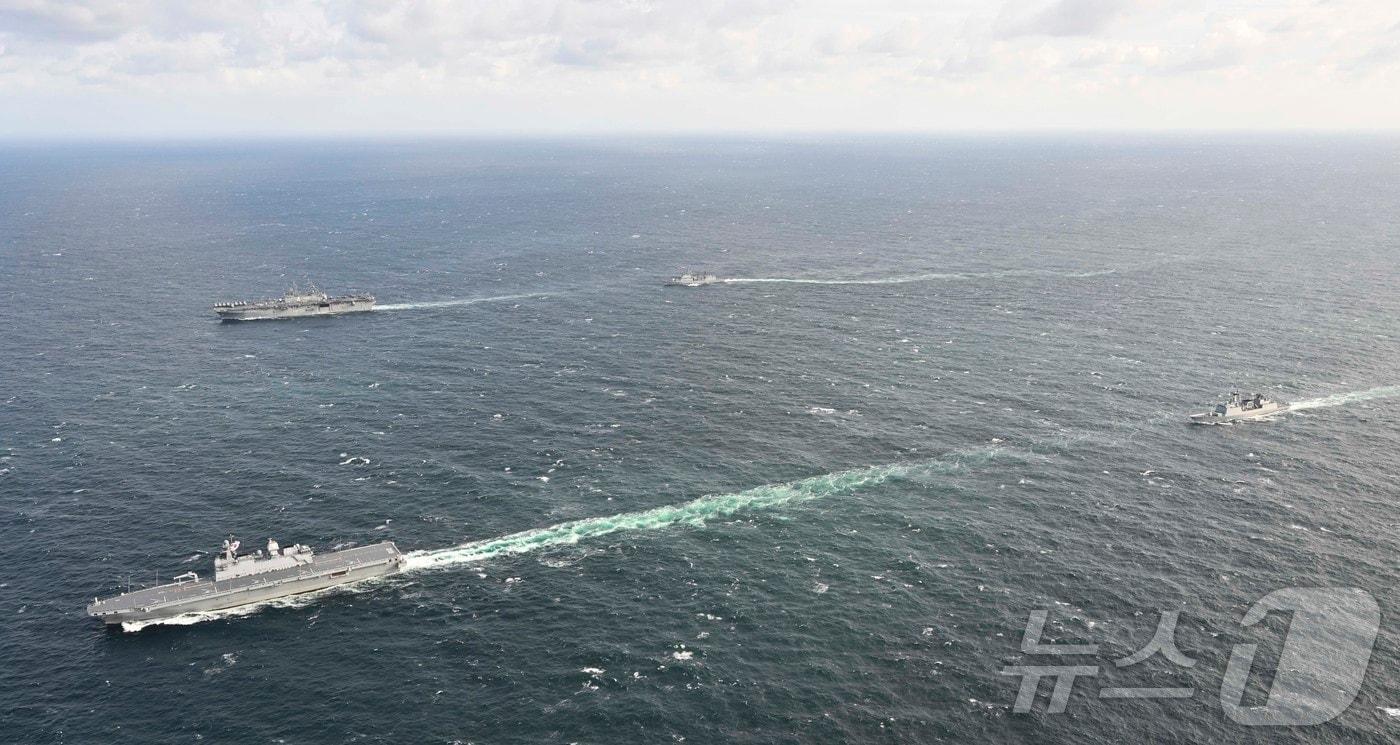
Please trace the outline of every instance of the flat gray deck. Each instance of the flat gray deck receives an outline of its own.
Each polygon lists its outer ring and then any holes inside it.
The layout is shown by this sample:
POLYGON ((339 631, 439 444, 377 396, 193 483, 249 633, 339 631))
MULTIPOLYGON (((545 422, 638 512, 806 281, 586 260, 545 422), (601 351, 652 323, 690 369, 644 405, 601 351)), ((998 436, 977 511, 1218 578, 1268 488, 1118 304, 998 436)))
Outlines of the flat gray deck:
POLYGON ((382 564, 396 559, 400 554, 391 541, 353 548, 313 557, 313 563, 281 570, 217 581, 201 577, 199 581, 155 586, 99 600, 88 606, 89 614, 103 614, 184 602, 243 590, 253 587, 321 576, 330 573, 371 565, 382 564))

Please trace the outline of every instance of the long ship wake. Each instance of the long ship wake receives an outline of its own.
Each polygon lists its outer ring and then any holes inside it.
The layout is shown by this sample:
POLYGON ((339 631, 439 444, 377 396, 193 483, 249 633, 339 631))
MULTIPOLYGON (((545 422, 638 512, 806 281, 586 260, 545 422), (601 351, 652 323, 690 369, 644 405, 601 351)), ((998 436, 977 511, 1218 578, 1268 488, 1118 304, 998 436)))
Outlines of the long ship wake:
POLYGON ((1289 410, 1303 410, 1332 407, 1364 401, 1400 396, 1400 384, 1373 388, 1368 390, 1339 393, 1321 397, 1294 402, 1290 405, 1289 410))
POLYGON ((549 296, 547 293, 524 293, 489 297, 407 303, 376 305, 372 310, 377 311, 396 311, 452 307, 459 306, 543 297, 549 296))
POLYGON ((1016 269, 976 272, 933 272, 877 278, 834 278, 830 279, 790 277, 738 277, 721 279, 725 283, 735 284, 768 283, 823 285, 888 285, 944 281, 1044 277, 1074 279, 1092 278, 1147 270, 1168 264, 1192 262, 1199 259, 1192 256, 1173 256, 1125 267, 1075 271, 1044 269, 1016 269))
MULTIPOLYGON (((408 552, 405 573, 447 569, 481 563, 498 557, 522 554, 554 546, 569 545, 621 532, 657 531, 680 526, 700 528, 712 520, 726 518, 742 512, 767 511, 821 499, 852 494, 887 483, 961 473, 970 465, 980 465, 999 459, 1022 459, 1024 455, 1006 448, 988 447, 954 452, 943 458, 912 464, 892 464, 853 469, 787 482, 760 486, 740 492, 705 496, 683 503, 628 513, 582 519, 444 548, 408 552)), ((244 616, 269 607, 303 607, 335 593, 369 591, 382 582, 393 582, 393 576, 370 579, 351 585, 226 610, 185 614, 165 619, 127 623, 121 627, 130 633, 152 625, 189 625, 212 620, 244 616)))
POLYGON ((983 463, 1012 452, 1003 448, 986 448, 955 453, 949 458, 915 464, 873 466, 811 477, 795 481, 761 486, 737 493, 704 496, 688 502, 636 512, 577 520, 443 549, 409 552, 405 571, 445 568, 484 561, 501 556, 525 553, 552 546, 571 544, 624 531, 654 531, 682 525, 701 528, 710 520, 728 517, 740 512, 772 510, 799 503, 853 493, 889 482, 922 476, 957 473, 969 463, 983 463))
POLYGON ((1112 269, 1076 272, 1065 272, 1049 270, 1013 270, 993 272, 932 273, 868 279, 823 279, 776 277, 752 277, 724 278, 721 282, 733 284, 770 283, 825 285, 888 285, 957 280, 997 278, 1030 277, 1088 278, 1116 274, 1120 270, 1112 269))

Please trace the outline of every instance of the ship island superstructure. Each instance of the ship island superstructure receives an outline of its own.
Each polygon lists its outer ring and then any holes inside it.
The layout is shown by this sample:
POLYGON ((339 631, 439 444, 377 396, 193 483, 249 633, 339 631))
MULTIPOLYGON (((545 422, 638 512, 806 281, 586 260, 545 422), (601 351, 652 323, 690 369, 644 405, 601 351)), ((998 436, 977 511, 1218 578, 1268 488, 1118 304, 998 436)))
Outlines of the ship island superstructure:
POLYGON ((670 278, 664 284, 668 286, 674 286, 697 287, 718 283, 722 281, 719 277, 710 273, 690 272, 686 272, 678 276, 670 278))
POLYGON ((314 591, 398 572, 406 560, 391 541, 316 555, 309 547, 299 544, 281 548, 275 540, 269 540, 265 550, 239 556, 240 542, 229 537, 215 560, 212 580, 190 572, 174 577, 173 582, 126 592, 108 598, 94 599, 86 613, 112 625, 137 621, 159 620, 184 614, 222 610, 314 591))
POLYGON ((215 304, 212 309, 222 319, 228 321, 265 320, 334 315, 372 310, 376 301, 373 295, 353 294, 333 297, 312 285, 306 290, 301 290, 294 286, 281 297, 270 299, 221 303, 215 304))
POLYGON ((1243 396, 1237 392, 1232 392, 1229 401, 1217 404, 1211 411, 1190 415, 1190 422, 1197 424, 1222 424, 1240 420, 1262 417, 1289 410, 1289 404, 1267 398, 1262 394, 1255 394, 1251 396, 1243 396))

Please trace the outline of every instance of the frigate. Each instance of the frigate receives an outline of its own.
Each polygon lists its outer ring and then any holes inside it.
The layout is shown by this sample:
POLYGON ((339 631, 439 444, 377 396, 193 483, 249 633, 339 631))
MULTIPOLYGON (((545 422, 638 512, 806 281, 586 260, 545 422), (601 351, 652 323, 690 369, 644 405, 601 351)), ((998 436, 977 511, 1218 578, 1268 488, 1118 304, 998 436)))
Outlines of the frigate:
POLYGON ((215 558, 213 579, 203 578, 193 571, 174 577, 172 582, 126 592, 107 598, 94 598, 86 613, 111 624, 164 619, 188 613, 222 610, 332 587, 401 571, 406 560, 391 541, 316 555, 309 547, 298 544, 283 548, 270 539, 265 550, 243 555, 237 554, 240 543, 231 537, 224 541, 221 554, 215 558))
POLYGON ((1289 410, 1289 404, 1267 398, 1262 393, 1242 397, 1240 393, 1234 391, 1228 401, 1218 404, 1210 411, 1190 415, 1190 422, 1197 424, 1222 424, 1245 419, 1261 417, 1289 410))
POLYGON ((264 320, 334 315, 372 310, 376 300, 372 295, 356 294, 332 297, 312 285, 307 291, 300 290, 294 286, 280 298, 214 304, 213 310, 224 321, 264 320))
POLYGON ((686 272, 678 276, 669 279, 663 284, 670 286, 699 287, 705 285, 714 284, 720 282, 720 278, 713 274, 708 273, 686 272))

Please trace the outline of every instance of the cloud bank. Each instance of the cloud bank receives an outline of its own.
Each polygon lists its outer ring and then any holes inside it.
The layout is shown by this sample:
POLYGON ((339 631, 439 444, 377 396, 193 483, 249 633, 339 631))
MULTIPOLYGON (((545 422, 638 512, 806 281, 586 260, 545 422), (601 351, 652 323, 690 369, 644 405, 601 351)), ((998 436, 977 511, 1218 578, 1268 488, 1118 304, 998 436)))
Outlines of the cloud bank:
POLYGON ((494 0, 485 3, 414 0, 241 2, 212 4, 135 0, 0 0, 0 136, 453 133, 555 133, 609 131, 925 131, 980 129, 1306 128, 1393 129, 1400 125, 1400 6, 1388 0, 1284 0, 1255 6, 1190 0, 1010 0, 1003 2, 872 0, 859 4, 789 0, 494 0))

